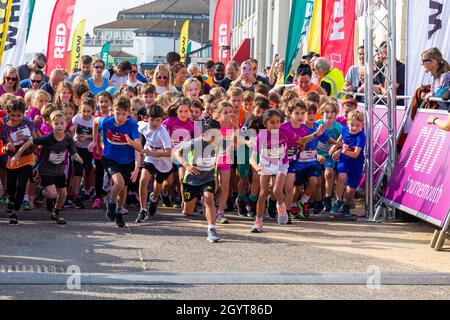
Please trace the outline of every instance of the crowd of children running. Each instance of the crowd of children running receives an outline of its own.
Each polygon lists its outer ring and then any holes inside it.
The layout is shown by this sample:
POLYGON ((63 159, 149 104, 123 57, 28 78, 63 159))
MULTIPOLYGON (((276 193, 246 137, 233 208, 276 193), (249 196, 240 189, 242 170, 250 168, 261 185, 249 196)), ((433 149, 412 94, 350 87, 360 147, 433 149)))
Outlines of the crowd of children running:
POLYGON ((106 216, 120 228, 125 226, 124 218, 130 205, 140 206, 136 223, 142 223, 157 213, 159 206, 181 208, 181 215, 190 216, 196 212, 205 214, 208 225, 208 239, 211 243, 220 241, 215 225, 230 223, 225 214, 237 210, 239 215, 254 219, 253 233, 263 232, 263 219, 270 217, 282 225, 291 223, 295 219, 307 219, 310 213, 328 212, 352 220, 351 210, 355 194, 360 182, 363 168, 365 142, 363 114, 356 110, 357 102, 350 99, 340 103, 335 99, 311 93, 301 99, 295 89, 286 89, 282 95, 267 90, 263 84, 251 90, 232 84, 228 90, 213 90, 210 94, 202 95, 202 83, 193 77, 185 81, 180 94, 172 91, 159 94, 154 84, 145 84, 134 90, 112 95, 107 90, 94 95, 82 79, 74 84, 63 82, 59 85, 53 101, 47 92, 40 90, 27 91, 24 99, 8 94, 2 95, 0 103, 4 112, 0 122, 2 146, 0 177, 5 190, 2 200, 10 217, 10 226, 19 224, 20 212, 44 205, 58 225, 67 224, 62 214, 65 207, 84 209, 88 199, 93 199, 93 209, 106 209, 106 216))

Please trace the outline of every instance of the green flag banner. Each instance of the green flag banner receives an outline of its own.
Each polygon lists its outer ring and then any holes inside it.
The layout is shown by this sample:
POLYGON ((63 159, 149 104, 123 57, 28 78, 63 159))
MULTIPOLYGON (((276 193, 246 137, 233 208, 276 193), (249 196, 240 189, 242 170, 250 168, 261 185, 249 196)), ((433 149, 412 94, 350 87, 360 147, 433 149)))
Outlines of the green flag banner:
POLYGON ((109 54, 111 42, 107 42, 103 47, 100 55, 100 59, 104 61, 106 65, 106 68, 110 67, 109 66, 109 54))
POLYGON ((35 0, 29 0, 29 9, 28 24, 28 28, 27 32, 26 41, 28 41, 28 38, 31 26, 33 16, 35 5, 35 0))
POLYGON ((314 5, 314 0, 292 0, 291 12, 290 19, 288 35, 287 40, 287 45, 285 61, 284 82, 289 75, 292 65, 297 56, 301 42, 305 37, 308 31, 312 17, 314 5))

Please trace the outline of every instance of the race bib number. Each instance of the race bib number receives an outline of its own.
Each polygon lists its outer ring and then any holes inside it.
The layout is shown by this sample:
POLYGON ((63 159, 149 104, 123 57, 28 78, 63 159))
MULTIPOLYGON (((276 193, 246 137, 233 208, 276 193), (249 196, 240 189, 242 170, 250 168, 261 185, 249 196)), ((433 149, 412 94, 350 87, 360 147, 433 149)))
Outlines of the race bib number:
POLYGON ((308 150, 300 153, 299 160, 297 161, 302 162, 312 162, 317 160, 317 150, 308 150))
POLYGON ((14 146, 19 146, 23 144, 27 140, 31 138, 32 136, 30 129, 27 127, 23 127, 18 130, 10 133, 10 136, 14 146))

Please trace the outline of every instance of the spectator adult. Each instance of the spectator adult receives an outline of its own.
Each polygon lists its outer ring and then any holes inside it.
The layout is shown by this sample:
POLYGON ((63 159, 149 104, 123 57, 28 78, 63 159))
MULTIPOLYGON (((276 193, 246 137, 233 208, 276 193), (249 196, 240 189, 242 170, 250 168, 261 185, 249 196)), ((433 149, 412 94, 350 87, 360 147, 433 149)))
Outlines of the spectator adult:
POLYGON ((185 64, 180 62, 180 63, 175 64, 172 68, 173 82, 173 84, 179 93, 183 93, 183 86, 187 78, 187 69, 185 64))
POLYGON ((65 79, 63 71, 59 69, 54 69, 51 73, 50 75, 49 82, 44 85, 41 89, 49 93, 52 99, 53 100, 57 89, 59 84, 65 79))
POLYGON ((279 58, 278 53, 275 57, 270 70, 269 73, 269 82, 271 87, 279 86, 284 84, 284 71, 285 61, 283 60, 279 60, 279 58))
POLYGON ((17 69, 12 67, 7 67, 1 79, 0 86, 0 96, 1 96, 7 93, 12 94, 19 97, 25 97, 25 93, 23 89, 21 88, 20 87, 20 79, 19 74, 17 69))
MULTIPOLYGON (((47 64, 47 58, 44 54, 40 53, 36 53, 33 58, 32 61, 20 66, 17 68, 19 75, 20 79, 23 80, 29 79, 32 71, 35 70, 44 70, 47 64)), ((44 74, 44 82, 48 82, 49 78, 44 74)))
POLYGON ((228 90, 233 82, 237 80, 239 76, 239 64, 235 61, 229 61, 226 66, 225 69, 225 77, 221 82, 220 86, 226 90, 228 91, 228 90))
POLYGON ((93 60, 91 56, 87 55, 83 55, 81 59, 81 71, 72 73, 67 79, 68 82, 73 83, 74 79, 77 77, 81 77, 86 80, 88 80, 92 77, 93 67, 93 60))
POLYGON ((335 68, 331 68, 329 61, 325 58, 321 57, 322 58, 317 58, 314 64, 316 73, 320 80, 320 85, 325 91, 327 95, 333 97, 337 98, 340 92, 342 91, 345 81, 344 77, 341 71, 335 68))
POLYGON ((187 70, 190 76, 191 77, 195 77, 200 74, 200 68, 197 63, 192 63, 188 66, 187 70))
POLYGON ((163 64, 161 64, 156 67, 153 83, 156 87, 156 91, 157 95, 160 95, 166 92, 170 92, 177 93, 177 89, 173 86, 172 87, 171 78, 171 74, 170 70, 168 66, 163 64))
POLYGON ((169 52, 166 56, 166 60, 168 65, 172 68, 173 66, 181 61, 181 57, 178 53, 174 52, 169 52))
POLYGON ((23 80, 22 80, 20 84, 21 88, 26 89, 35 90, 40 89, 44 84, 45 86, 44 78, 44 74, 42 70, 38 69, 31 71, 30 77, 29 79, 23 80))
MULTIPOLYGON (((374 80, 375 84, 380 86, 383 93, 387 91, 387 81, 384 76, 386 72, 385 69, 388 63, 388 59, 387 42, 383 41, 380 45, 378 52, 378 58, 379 60, 376 65, 377 69, 376 71, 377 75, 374 80)), ((406 69, 404 64, 396 59, 396 81, 397 95, 402 96, 405 94, 405 85, 406 69)))
POLYGON ((363 44, 362 46, 358 47, 357 51, 358 59, 358 64, 357 64, 353 66, 349 69, 345 78, 345 83, 343 89, 346 91, 350 91, 354 92, 358 89, 360 81, 360 77, 359 73, 361 69, 364 69, 365 61, 365 49, 363 44))
POLYGON ((445 131, 450 131, 450 108, 447 110, 449 111, 449 115, 447 119, 445 120, 440 120, 438 117, 432 116, 429 117, 428 122, 429 125, 435 125, 441 129, 445 131))
POLYGON ((99 59, 94 62, 93 66, 93 70, 92 77, 88 80, 88 84, 91 92, 97 95, 102 92, 105 91, 109 87, 113 86, 113 83, 103 76, 103 72, 104 72, 106 66, 104 61, 100 59, 99 59))
POLYGON ((247 61, 252 65, 254 74, 258 82, 264 84, 270 89, 271 87, 268 76, 266 76, 258 74, 259 67, 259 63, 257 59, 251 58, 247 61))
POLYGON ((213 68, 214 72, 212 80, 212 84, 211 87, 213 88, 222 86, 221 85, 221 84, 225 77, 225 66, 222 62, 219 62, 215 63, 213 68))
POLYGON ((211 87, 213 87, 214 68, 215 63, 211 60, 210 60, 206 62, 205 67, 205 72, 203 76, 204 77, 204 81, 211 87))
POLYGON ((327 95, 323 88, 317 85, 312 82, 312 70, 308 64, 300 64, 297 70, 297 80, 298 86, 297 84, 296 90, 298 94, 298 98, 304 100, 308 94, 313 92, 322 95, 327 95))
POLYGON ((129 61, 125 60, 120 62, 115 66, 103 72, 103 77, 107 78, 108 80, 112 82, 113 86, 116 90, 119 90, 122 85, 127 83, 128 79, 128 74, 130 73, 132 69, 132 65, 129 61))
POLYGON ((413 98, 413 101, 411 113, 411 118, 414 119, 418 108, 426 101, 427 102, 424 107, 430 109, 441 109, 448 108, 446 104, 433 102, 428 101, 430 97, 434 97, 439 90, 450 86, 450 65, 443 57, 442 52, 437 48, 432 48, 422 52, 422 64, 425 72, 429 73, 431 77, 431 83, 422 86, 418 88, 413 98))
POLYGON ((257 79, 256 79, 254 74, 252 65, 248 62, 246 61, 241 65, 241 69, 240 76, 237 81, 233 84, 233 86, 239 87, 244 91, 248 91, 255 92, 255 88, 258 83, 257 79))
POLYGON ((132 64, 132 69, 128 75, 127 86, 135 88, 143 84, 145 83, 136 78, 137 77, 139 73, 138 68, 136 64, 132 64))

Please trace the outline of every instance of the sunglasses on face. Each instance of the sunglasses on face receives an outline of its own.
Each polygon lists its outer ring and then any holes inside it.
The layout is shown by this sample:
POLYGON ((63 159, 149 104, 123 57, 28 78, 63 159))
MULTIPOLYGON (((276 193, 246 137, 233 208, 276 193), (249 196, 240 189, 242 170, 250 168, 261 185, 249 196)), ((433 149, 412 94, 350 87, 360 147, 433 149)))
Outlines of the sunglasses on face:
POLYGON ((158 76, 157 79, 162 80, 168 80, 168 77, 166 76, 158 76))
POLYGON ((5 77, 6 81, 13 82, 14 80, 14 83, 17 79, 18 78, 5 77))
POLYGON ((137 74, 139 72, 137 70, 133 70, 129 73, 133 74, 137 74))
POLYGON ((94 69, 104 69, 104 66, 94 66, 94 69))
POLYGON ((425 64, 426 62, 430 62, 433 60, 431 59, 423 59, 422 62, 422 64, 425 64))
POLYGON ((42 82, 42 80, 30 80, 31 83, 36 84, 34 83, 38 84, 42 82))

